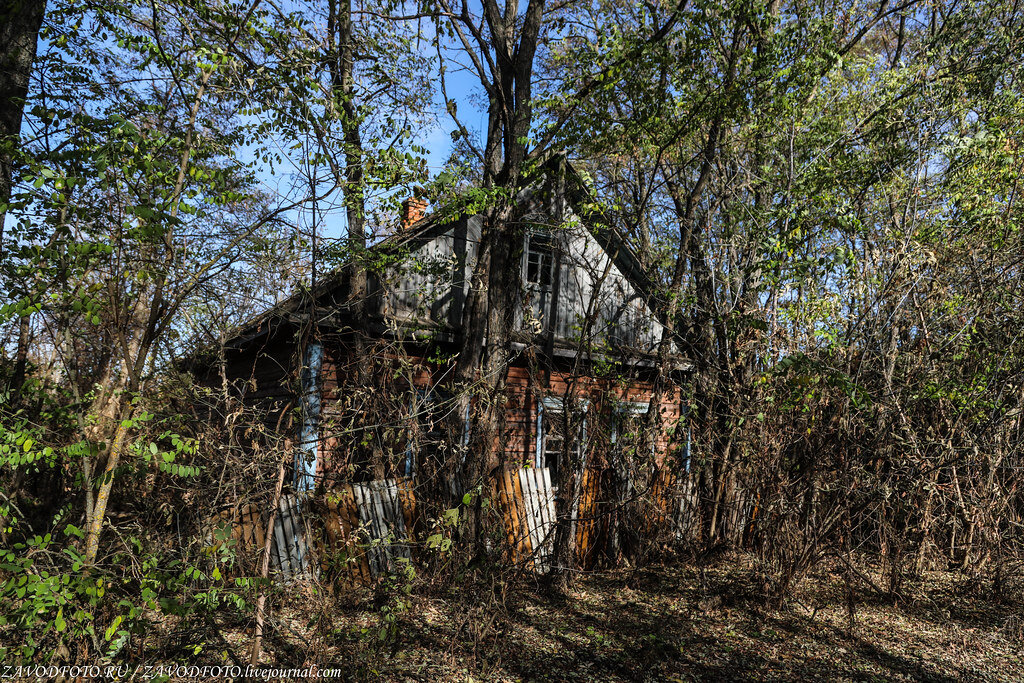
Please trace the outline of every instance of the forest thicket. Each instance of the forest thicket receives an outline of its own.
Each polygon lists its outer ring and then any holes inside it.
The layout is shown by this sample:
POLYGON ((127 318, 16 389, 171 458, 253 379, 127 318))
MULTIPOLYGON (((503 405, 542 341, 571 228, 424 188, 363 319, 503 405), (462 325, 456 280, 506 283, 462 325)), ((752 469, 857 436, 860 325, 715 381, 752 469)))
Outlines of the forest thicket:
MULTIPOLYGON (((452 360, 455 415, 474 427, 460 476, 482 482, 501 422, 500 379, 512 356, 512 324, 524 284, 514 276, 524 234, 515 200, 541 162, 564 153, 593 185, 593 203, 639 256, 654 281, 657 313, 665 321, 662 360, 677 346, 693 366, 684 384, 692 446, 685 481, 696 493, 698 530, 682 543, 633 552, 624 562, 737 547, 753 559, 765 604, 779 608, 814 567, 831 562, 855 602, 867 594, 899 600, 907 583, 931 567, 950 568, 1016 602, 1024 596, 1024 450, 1024 243, 1019 196, 1024 160, 1024 9, 1012 0, 799 0, 381 1, 153 0, 148 2, 0 1, 0 652, 2 663, 137 661, 164 646, 147 633, 161 619, 213 629, 210 615, 229 615, 259 635, 272 585, 264 568, 238 571, 230 544, 212 542, 203 525, 231 505, 271 505, 286 450, 269 432, 251 449, 260 420, 223 384, 198 383, 185 369, 200 352, 215 360, 239 323, 345 264, 357 292, 376 263, 368 256, 416 185, 438 206, 459 201, 485 216, 461 348, 452 360), (758 510, 739 524, 738 508, 758 510)), ((445 555, 419 574, 404 570, 375 587, 380 642, 393 643, 406 594, 470 580, 492 587, 523 579, 482 550, 480 504, 458 505, 445 555)), ((464 592, 477 636, 493 626, 497 600, 464 592)), ((369 387, 375 340, 362 338, 355 384, 369 387)), ((550 590, 571 590, 573 572, 555 571, 550 590)), ((665 372, 653 384, 659 393, 678 379, 665 372)), ((647 430, 663 429, 653 410, 647 430)))

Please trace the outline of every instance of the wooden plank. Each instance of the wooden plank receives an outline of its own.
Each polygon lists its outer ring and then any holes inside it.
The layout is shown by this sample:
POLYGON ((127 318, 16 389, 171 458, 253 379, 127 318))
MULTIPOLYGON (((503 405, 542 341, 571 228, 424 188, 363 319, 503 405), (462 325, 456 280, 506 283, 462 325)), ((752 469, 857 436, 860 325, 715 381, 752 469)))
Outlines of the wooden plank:
POLYGON ((513 527, 515 535, 514 546, 518 555, 516 562, 525 562, 532 568, 533 564, 532 557, 533 550, 528 531, 525 501, 518 471, 505 471, 505 477, 510 515, 513 521, 513 527))
POLYGON ((280 515, 280 503, 274 519, 272 549, 273 555, 271 560, 275 569, 287 576, 288 567, 287 552, 287 540, 285 537, 282 522, 280 515))
POLYGON ((277 514, 275 516, 273 531, 272 554, 271 560, 273 567, 286 577, 290 577, 290 565, 288 551, 289 542, 285 534, 284 526, 281 512, 286 496, 282 496, 279 502, 277 514))
POLYGON ((504 520, 507 534, 508 556, 510 563, 515 564, 524 561, 526 556, 523 552, 522 533, 520 514, 517 504, 514 485, 512 481, 513 475, 511 471, 503 469, 496 480, 495 489, 500 502, 500 507, 504 520))
POLYGON ((371 551, 375 560, 374 571, 375 576, 379 576, 386 571, 387 563, 383 547, 379 541, 385 535, 385 524, 380 507, 380 500, 379 491, 370 482, 364 485, 364 498, 365 512, 370 523, 370 542, 377 541, 372 547, 371 551))
POLYGON ((359 566, 363 578, 376 577, 387 571, 394 556, 411 558, 410 535, 409 529, 414 521, 415 500, 409 480, 387 479, 351 485, 353 502, 353 512, 358 520, 355 525, 362 528, 362 543, 368 546, 363 554, 364 562, 359 566), (391 542, 386 541, 390 534, 394 536, 391 542))
POLYGON ((349 544, 358 560, 354 567, 359 580, 366 584, 370 584, 372 577, 368 554, 365 550, 359 547, 359 540, 358 536, 361 522, 359 514, 356 490, 356 486, 350 483, 346 485, 347 501, 345 509, 349 526, 349 544))
POLYGON ((523 471, 524 496, 528 502, 529 512, 529 523, 531 543, 535 551, 534 555, 537 560, 535 568, 539 571, 547 571, 549 564, 549 560, 551 552, 549 535, 551 515, 549 509, 547 495, 544 489, 546 468, 528 468, 523 471))
POLYGON ((542 501, 544 508, 544 516, 546 526, 544 536, 549 557, 553 555, 553 546, 556 517, 555 496, 550 476, 550 472, 548 468, 542 468, 540 477, 542 501))
POLYGON ((535 560, 535 566, 541 564, 543 548, 538 535, 540 527, 539 520, 539 510, 536 504, 535 488, 532 483, 531 476, 532 468, 524 468, 519 471, 518 475, 524 505, 526 529, 530 542, 533 556, 535 560))
POLYGON ((380 542, 386 532, 386 525, 381 508, 379 491, 373 482, 368 482, 364 487, 364 504, 366 508, 366 513, 371 524, 370 539, 371 543, 375 541, 371 551, 375 559, 375 576, 379 576, 387 570, 387 564, 384 549, 380 542))
POLYGON ((395 533, 395 550, 398 555, 405 558, 411 558, 409 547, 409 541, 399 496, 398 481, 394 479, 386 480, 387 510, 389 521, 395 533))
POLYGON ((528 473, 528 477, 531 500, 533 508, 533 518, 532 525, 536 540, 535 548, 539 549, 539 556, 545 560, 544 564, 546 569, 547 550, 545 533, 546 529, 544 514, 545 507, 542 495, 540 469, 531 469, 528 473))
POLYGON ((292 577, 296 577, 305 573, 305 549, 304 528, 302 524, 302 518, 297 497, 292 494, 281 497, 279 514, 287 543, 286 552, 290 567, 292 577))
POLYGON ((398 480, 398 488, 399 504, 404 521, 407 535, 410 541, 414 541, 415 520, 416 508, 416 502, 413 479, 408 478, 402 478, 398 480))
POLYGON ((380 573, 386 573, 391 565, 390 558, 390 543, 386 541, 390 532, 384 499, 386 486, 381 482, 375 481, 370 483, 371 495, 370 499, 373 506, 373 513, 376 521, 379 555, 381 562, 380 573))
POLYGON ((596 493, 594 485, 597 480, 597 476, 593 468, 588 467, 583 470, 581 485, 581 492, 578 510, 578 517, 576 539, 578 561, 582 569, 590 567, 591 546, 596 513, 595 507, 596 493))
POLYGON ((523 489, 521 477, 517 473, 510 473, 510 480, 512 484, 512 494, 519 525, 519 541, 523 549, 524 557, 528 558, 528 565, 531 569, 535 568, 534 555, 534 548, 530 534, 528 509, 526 495, 523 489))
POLYGON ((309 572, 309 545, 306 539, 306 517, 302 512, 302 508, 297 497, 293 496, 289 502, 289 519, 291 523, 292 541, 292 564, 297 574, 304 574, 309 572))
POLYGON ((374 493, 373 500, 380 530, 380 545, 384 572, 388 571, 392 566, 392 557, 394 553, 393 542, 389 537, 397 538, 397 531, 390 515, 389 486, 388 480, 379 480, 370 483, 374 493))
POLYGON ((506 469, 503 473, 504 486, 507 503, 508 517, 510 521, 512 538, 513 561, 517 563, 524 562, 531 562, 529 557, 532 551, 525 525, 521 489, 517 486, 519 477, 512 471, 506 469))
POLYGON ((495 478, 493 486, 494 494, 506 533, 505 538, 506 547, 504 554, 507 560, 511 565, 519 561, 517 549, 515 522, 515 514, 510 501, 509 490, 508 471, 503 469, 495 478))
POLYGON ((390 566, 390 547, 385 541, 390 532, 385 507, 384 488, 379 481, 369 483, 371 494, 369 499, 372 506, 372 513, 375 521, 377 546, 380 563, 379 574, 387 573, 390 566))
POLYGON ((283 553, 282 553, 284 573, 287 576, 293 576, 300 571, 300 564, 296 555, 295 523, 292 517, 291 496, 286 494, 280 497, 277 517, 276 521, 284 539, 283 553))
POLYGON ((584 531, 585 559, 585 568, 591 568, 593 564, 593 550, 595 546, 595 539, 598 522, 598 509, 597 502, 599 497, 601 476, 600 470, 593 468, 587 468, 586 494, 587 504, 586 513, 587 519, 584 531))
POLYGON ((539 469, 531 469, 528 473, 528 477, 531 503, 533 508, 533 519, 531 523, 532 530, 536 541, 534 546, 538 551, 537 555, 540 559, 541 570, 547 571, 548 564, 548 547, 546 541, 545 508, 541 486, 542 480, 539 469))
MULTIPOLYGON (((586 468, 582 462, 580 468, 576 473, 572 487, 572 500, 569 501, 570 505, 569 524, 568 535, 572 545, 569 562, 575 564, 579 552, 578 533, 579 535, 582 502, 585 494, 584 481, 586 472, 586 468)), ((556 512, 552 517, 557 520, 557 507, 556 512)), ((557 505, 557 499, 552 502, 557 505)))

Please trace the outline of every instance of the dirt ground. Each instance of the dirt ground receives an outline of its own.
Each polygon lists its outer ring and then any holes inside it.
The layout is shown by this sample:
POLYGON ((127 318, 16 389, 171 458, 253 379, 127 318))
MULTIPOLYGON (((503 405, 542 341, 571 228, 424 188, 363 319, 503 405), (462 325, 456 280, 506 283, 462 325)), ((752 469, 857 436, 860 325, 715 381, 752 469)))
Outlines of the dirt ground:
POLYGON ((802 581, 792 600, 777 610, 766 608, 752 569, 731 560, 712 567, 680 564, 579 576, 568 595, 560 596, 525 582, 510 591, 463 584, 428 596, 395 592, 386 600, 348 595, 309 612, 295 607, 304 601, 282 595, 272 617, 264 661, 284 664, 338 666, 347 680, 428 681, 1024 681, 1024 610, 1019 593, 997 597, 989 587, 952 573, 932 572, 903 588, 903 600, 879 597, 863 583, 858 588, 854 618, 851 624, 845 583, 825 569, 802 581), (491 596, 469 608, 463 595, 470 590, 491 596))

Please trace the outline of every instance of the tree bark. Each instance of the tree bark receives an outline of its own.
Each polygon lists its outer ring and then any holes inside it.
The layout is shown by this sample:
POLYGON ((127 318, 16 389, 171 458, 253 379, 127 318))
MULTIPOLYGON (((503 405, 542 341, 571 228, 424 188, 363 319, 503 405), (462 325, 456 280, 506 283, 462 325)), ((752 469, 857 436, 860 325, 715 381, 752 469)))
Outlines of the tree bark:
POLYGON ((14 159, 9 152, 18 142, 33 63, 35 59, 39 32, 45 12, 45 0, 3 0, 0 4, 0 257, 3 256, 4 221, 12 191, 13 181, 14 159))
MULTIPOLYGON (((478 50, 489 52, 483 60, 474 52, 478 73, 489 100, 487 132, 483 155, 483 188, 497 190, 494 204, 484 212, 484 225, 463 318, 463 333, 453 378, 460 395, 454 420, 456 433, 465 433, 465 416, 474 392, 480 400, 471 419, 471 442, 460 474, 465 491, 482 484, 499 463, 501 420, 504 413, 504 391, 521 284, 519 260, 523 246, 524 229, 519 219, 517 193, 523 189, 528 136, 532 122, 531 98, 534 61, 546 1, 530 0, 521 17, 517 3, 507 3, 503 13, 496 0, 483 0, 483 21, 475 24, 466 10, 451 20, 461 32, 463 25, 476 41, 478 50)), ((467 513, 467 526, 477 552, 482 551, 482 520, 481 497, 477 497, 467 513)), ((467 37, 463 42, 467 50, 473 49, 467 37)))

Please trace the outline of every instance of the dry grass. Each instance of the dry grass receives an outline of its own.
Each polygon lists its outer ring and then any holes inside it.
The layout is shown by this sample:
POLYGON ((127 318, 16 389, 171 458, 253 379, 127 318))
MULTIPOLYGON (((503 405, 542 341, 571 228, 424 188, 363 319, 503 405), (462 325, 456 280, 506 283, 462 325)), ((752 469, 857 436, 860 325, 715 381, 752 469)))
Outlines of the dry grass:
MULTIPOLYGON (((570 595, 553 596, 535 584, 506 590, 504 600, 467 600, 467 593, 492 596, 500 591, 469 584, 434 595, 413 595, 398 617, 397 637, 391 644, 377 639, 382 602, 366 594, 347 593, 340 599, 317 599, 304 588, 278 598, 264 662, 290 666, 341 666, 349 680, 418 681, 679 681, 709 680, 768 681, 1024 681, 1024 611, 1019 595, 998 600, 988 591, 951 573, 933 572, 908 587, 900 604, 869 593, 858 593, 854 618, 850 619, 846 589, 838 575, 824 569, 805 580, 789 603, 779 610, 767 610, 754 570, 733 558, 710 567, 676 564, 636 571, 619 571, 578 578, 570 595)), ((239 624, 224 628, 220 646, 244 653, 247 633, 239 624)))

